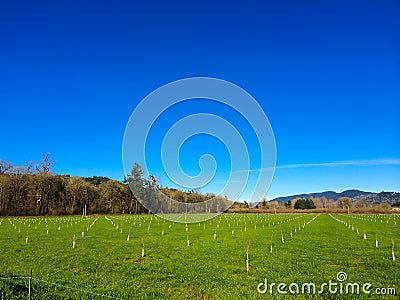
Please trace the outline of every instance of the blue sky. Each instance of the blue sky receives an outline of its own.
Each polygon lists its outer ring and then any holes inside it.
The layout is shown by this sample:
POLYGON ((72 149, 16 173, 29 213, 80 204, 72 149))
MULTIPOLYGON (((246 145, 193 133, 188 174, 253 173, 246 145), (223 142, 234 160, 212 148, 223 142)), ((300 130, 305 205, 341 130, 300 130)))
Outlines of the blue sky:
MULTIPOLYGON (((264 1, 248 3, 243 1, 143 1, 139 2, 65 1, 2 1, 0 12, 0 92, 2 129, 0 147, 0 157, 18 165, 29 159, 40 160, 41 153, 50 152, 56 163, 54 172, 85 176, 101 175, 119 179, 123 177, 121 147, 125 126, 133 110, 146 95, 164 84, 187 77, 202 76, 221 78, 244 88, 258 101, 268 117, 275 134, 278 166, 267 198, 297 193, 356 188, 371 191, 400 191, 400 23, 400 4, 396 1, 264 1)), ((197 161, 188 161, 185 167, 189 172, 197 167, 197 161)), ((215 142, 215 155, 224 154, 224 148, 215 142)), ((187 151, 199 150, 199 143, 193 140, 187 151)), ((221 163, 222 173, 227 163, 221 163)))

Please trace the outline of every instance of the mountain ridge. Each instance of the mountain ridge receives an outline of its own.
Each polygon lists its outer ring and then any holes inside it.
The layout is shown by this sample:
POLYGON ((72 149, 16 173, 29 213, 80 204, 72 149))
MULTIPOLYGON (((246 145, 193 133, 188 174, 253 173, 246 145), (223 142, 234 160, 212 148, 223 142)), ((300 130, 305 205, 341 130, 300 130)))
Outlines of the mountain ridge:
POLYGON ((341 192, 329 191, 299 194, 280 197, 275 198, 269 201, 271 202, 276 201, 279 203, 283 203, 298 198, 315 198, 326 197, 329 201, 329 199, 333 199, 335 201, 341 197, 346 197, 350 198, 352 202, 363 200, 367 204, 379 204, 385 202, 392 205, 393 204, 400 202, 400 192, 387 192, 383 191, 378 193, 374 192, 368 192, 355 189, 350 189, 341 192))

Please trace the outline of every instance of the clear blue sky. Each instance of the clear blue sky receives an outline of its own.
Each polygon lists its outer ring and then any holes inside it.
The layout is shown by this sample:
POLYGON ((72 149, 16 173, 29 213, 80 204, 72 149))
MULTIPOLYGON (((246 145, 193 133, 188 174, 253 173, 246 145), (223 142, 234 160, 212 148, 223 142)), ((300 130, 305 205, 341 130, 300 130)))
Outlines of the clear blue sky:
MULTIPOLYGON (((1 1, 0 8, 0 83, 1 122, 0 157, 17 165, 31 159, 40 160, 41 153, 50 152, 56 163, 54 172, 85 176, 100 175, 122 180, 121 144, 125 126, 135 106, 150 92, 166 83, 187 77, 206 76, 228 80, 247 90, 260 104, 267 115, 275 133, 278 165, 268 198, 296 193, 355 188, 371 191, 400 191, 400 5, 397 1, 336 1, 261 1, 257 2, 235 1, 125 1, 1 1)), ((194 140, 193 149, 199 149, 194 140)))

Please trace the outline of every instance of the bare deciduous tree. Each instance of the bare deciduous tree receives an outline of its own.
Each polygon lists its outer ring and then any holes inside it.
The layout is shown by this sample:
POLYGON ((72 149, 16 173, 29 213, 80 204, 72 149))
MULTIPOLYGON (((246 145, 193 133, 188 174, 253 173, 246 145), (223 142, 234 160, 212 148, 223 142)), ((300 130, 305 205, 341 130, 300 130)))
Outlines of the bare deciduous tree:
POLYGON ((5 174, 9 172, 10 172, 13 167, 12 164, 2 159, 0 159, 0 174, 5 174))
POLYGON ((54 165, 54 161, 50 158, 50 154, 49 152, 42 154, 42 158, 38 166, 36 166, 36 168, 39 173, 48 174, 50 173, 50 170, 53 165, 54 165))
POLYGON ((345 209, 345 208, 349 208, 351 205, 351 199, 347 197, 341 197, 337 200, 337 204, 338 208, 345 209))

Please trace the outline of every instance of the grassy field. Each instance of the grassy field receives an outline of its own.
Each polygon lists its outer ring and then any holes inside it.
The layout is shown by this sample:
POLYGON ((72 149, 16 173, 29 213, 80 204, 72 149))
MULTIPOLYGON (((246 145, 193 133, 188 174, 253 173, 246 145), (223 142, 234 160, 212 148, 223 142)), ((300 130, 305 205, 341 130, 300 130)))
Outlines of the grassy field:
MULTIPOLYGON (((32 299, 246 299, 288 299, 297 284, 300 289, 297 299, 398 299, 400 291, 400 216, 390 215, 331 215, 299 214, 228 215, 224 214, 206 222, 190 224, 172 223, 151 215, 127 216, 122 215, 92 216, 87 219, 76 217, 0 218, 0 299, 28 299, 28 270, 33 269, 32 288, 32 299), (351 295, 338 291, 332 294, 326 286, 321 294, 301 293, 303 283, 314 283, 318 292, 322 284, 331 282, 340 283, 336 275, 340 272, 345 272, 348 278, 341 283, 358 283, 361 288, 364 283, 371 283, 370 294, 351 295), (376 296, 377 288, 396 288, 397 296, 376 296), (280 282, 286 284, 287 295, 278 294, 277 286, 280 282), (392 259, 392 240, 395 248, 396 260, 392 259), (264 287, 267 278, 268 288, 265 294, 260 294, 264 287), (276 284, 270 293, 270 282, 276 284), (249 270, 245 268, 247 253, 249 270)), ((394 290, 379 290, 390 294, 394 290)))

